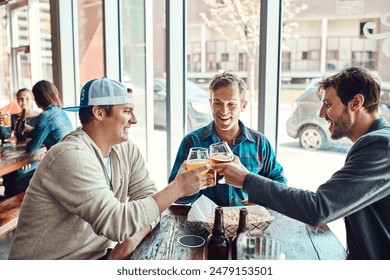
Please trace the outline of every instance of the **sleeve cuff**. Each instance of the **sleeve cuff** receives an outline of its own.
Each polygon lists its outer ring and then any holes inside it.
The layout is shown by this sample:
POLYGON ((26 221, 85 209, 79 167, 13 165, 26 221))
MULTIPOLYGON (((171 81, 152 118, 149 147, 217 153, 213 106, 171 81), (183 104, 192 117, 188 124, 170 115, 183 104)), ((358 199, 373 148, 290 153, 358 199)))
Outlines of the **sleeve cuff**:
POLYGON ((249 193, 247 192, 250 190, 251 182, 254 180, 252 179, 256 176, 252 173, 248 173, 244 180, 242 188, 245 193, 249 193))
POLYGON ((158 207, 156 203, 152 197, 147 197, 149 198, 145 199, 145 209, 148 209, 147 214, 152 220, 151 224, 150 222, 151 230, 152 230, 157 226, 160 221, 160 215, 158 207))

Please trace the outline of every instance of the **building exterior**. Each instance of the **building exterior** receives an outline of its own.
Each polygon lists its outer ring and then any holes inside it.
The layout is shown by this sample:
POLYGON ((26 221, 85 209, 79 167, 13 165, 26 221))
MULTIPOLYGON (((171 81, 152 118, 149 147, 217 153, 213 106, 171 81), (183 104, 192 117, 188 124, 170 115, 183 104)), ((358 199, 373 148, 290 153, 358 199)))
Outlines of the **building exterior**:
POLYGON ((369 1, 365 0, 334 0, 330 1, 296 0, 297 4, 306 3, 309 7, 297 15, 293 20, 299 24, 294 30, 291 38, 283 40, 287 48, 283 51, 282 70, 284 80, 323 76, 350 66, 358 66, 366 68, 379 73, 383 80, 390 81, 390 70, 388 66, 390 60, 389 53, 385 54, 381 46, 390 49, 389 45, 384 41, 385 37, 379 34, 387 34, 388 39, 390 35, 390 1, 382 0, 369 1), (366 36, 364 29, 370 33, 366 36))
MULTIPOLYGON (((361 66, 378 73, 383 80, 390 81, 390 70, 387 66, 390 61, 390 50, 386 56, 384 49, 390 49, 389 45, 386 45, 385 38, 390 38, 390 0, 330 0, 326 1, 306 0, 296 0, 291 3, 290 11, 294 11, 295 7, 308 6, 291 18, 285 18, 283 24, 291 24, 293 27, 290 33, 283 40, 281 68, 282 72, 282 83, 287 84, 306 83, 307 79, 331 74, 349 66, 361 66), (371 36, 366 36, 363 31, 367 22, 366 27, 371 36)), ((189 78, 199 81, 210 78, 216 71, 227 70, 239 73, 242 77, 246 78, 248 71, 248 54, 241 48, 238 40, 226 40, 217 32, 209 28, 201 18, 199 14, 203 12, 210 16, 210 6, 203 1, 187 0, 187 7, 187 69, 189 78)), ((260 0, 252 0, 257 3, 260 7, 260 0)))

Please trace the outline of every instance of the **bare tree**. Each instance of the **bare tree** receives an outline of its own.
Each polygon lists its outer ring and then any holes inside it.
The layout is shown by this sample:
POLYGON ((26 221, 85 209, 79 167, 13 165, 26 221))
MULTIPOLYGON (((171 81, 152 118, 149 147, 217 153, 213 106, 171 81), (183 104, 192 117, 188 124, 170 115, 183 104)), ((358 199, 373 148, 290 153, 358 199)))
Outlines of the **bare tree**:
MULTIPOLYGON (((254 106, 255 72, 255 65, 258 54, 259 47, 260 23, 260 0, 203 0, 206 4, 210 6, 209 13, 209 17, 204 13, 198 13, 205 24, 211 29, 219 33, 225 40, 230 41, 235 40, 239 42, 239 47, 247 54, 248 64, 248 84, 251 104, 250 117, 250 125, 252 125, 254 106)), ((293 7, 292 3, 295 0, 283 0, 283 19, 287 19, 291 20, 294 16, 302 10, 308 8, 305 4, 293 7)), ((290 22, 289 24, 284 24, 282 32, 282 37, 288 37, 294 27, 297 27, 297 23, 290 22)))

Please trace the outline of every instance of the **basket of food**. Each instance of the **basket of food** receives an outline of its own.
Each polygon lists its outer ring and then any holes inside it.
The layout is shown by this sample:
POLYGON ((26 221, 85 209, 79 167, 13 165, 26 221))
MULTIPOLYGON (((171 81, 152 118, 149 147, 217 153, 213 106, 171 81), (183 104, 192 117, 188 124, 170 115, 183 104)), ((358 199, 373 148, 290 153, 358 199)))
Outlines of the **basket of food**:
MULTIPOLYGON (((229 237, 233 237, 236 233, 238 225, 239 217, 239 209, 245 207, 248 211, 247 223, 248 222, 250 230, 258 230, 262 231, 266 229, 274 218, 267 209, 261 206, 257 205, 250 205, 246 206, 222 207, 224 215, 224 224, 225 234, 229 237)), ((214 217, 215 209, 217 206, 213 201, 202 195, 198 200, 194 202, 188 214, 188 221, 197 222, 202 222, 206 229, 207 229, 211 234, 214 222, 214 217)))

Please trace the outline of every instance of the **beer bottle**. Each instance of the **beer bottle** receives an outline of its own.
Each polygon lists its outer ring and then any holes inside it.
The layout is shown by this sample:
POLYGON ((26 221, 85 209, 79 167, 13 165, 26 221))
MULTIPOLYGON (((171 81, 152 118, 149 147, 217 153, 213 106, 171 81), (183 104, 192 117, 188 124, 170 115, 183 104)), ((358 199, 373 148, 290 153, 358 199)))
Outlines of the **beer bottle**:
POLYGON ((24 133, 25 125, 26 121, 25 116, 25 109, 23 109, 21 114, 18 119, 16 123, 15 132, 16 134, 23 135, 24 133))
POLYGON ((207 240, 207 260, 229 260, 229 239, 225 234, 223 216, 223 210, 220 206, 215 209, 215 218, 213 227, 212 232, 209 236, 207 240))
POLYGON ((247 222, 247 217, 248 213, 246 208, 241 208, 239 214, 239 221, 237 230, 235 235, 232 240, 232 258, 233 260, 237 260, 237 239, 240 233, 244 232, 249 230, 247 222))

